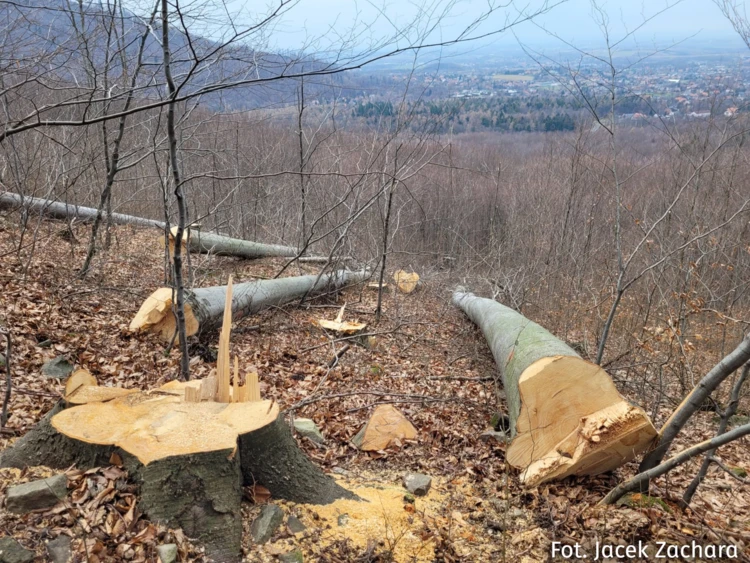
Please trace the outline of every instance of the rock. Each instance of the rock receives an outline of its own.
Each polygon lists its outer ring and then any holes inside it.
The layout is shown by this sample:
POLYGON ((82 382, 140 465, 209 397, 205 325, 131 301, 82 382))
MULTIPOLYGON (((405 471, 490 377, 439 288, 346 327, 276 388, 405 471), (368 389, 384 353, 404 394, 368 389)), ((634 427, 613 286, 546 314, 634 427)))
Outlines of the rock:
POLYGON ((178 552, 178 548, 176 544, 163 544, 156 548, 160 563, 175 563, 177 560, 178 552))
POLYGON ((302 551, 298 549, 293 551, 279 556, 279 560, 283 563, 304 563, 304 559, 302 551))
POLYGON ((384 449, 391 445, 396 440, 413 440, 417 438, 417 432, 413 425, 407 420, 401 412, 391 405, 379 405, 375 410, 367 423, 352 440, 355 446, 364 451, 376 451, 384 449))
POLYGON ((338 526, 345 526, 348 522, 350 518, 348 514, 344 513, 346 514, 340 514, 337 519, 338 526))
POLYGON ((293 534, 300 533, 306 530, 306 526, 294 515, 290 515, 287 520, 287 525, 289 529, 293 534))
POLYGON ((281 524, 283 520, 284 513, 277 505, 270 504, 263 507, 258 517, 253 522, 250 529, 251 535, 255 543, 260 544, 266 543, 273 535, 281 524))
POLYGON ((35 553, 22 547, 15 539, 8 537, 4 538, 0 538, 0 563, 29 563, 33 561, 35 556, 35 553))
POLYGON ((301 435, 308 438, 314 442, 320 444, 324 444, 325 440, 320 430, 313 420, 305 418, 294 418, 294 429, 301 435))
POLYGON ((48 379, 65 379, 74 371, 74 366, 63 356, 59 356, 45 363, 42 367, 42 372, 48 379))
POLYGON ((10 512, 22 514, 34 510, 48 508, 52 507, 67 495, 67 478, 64 473, 49 478, 35 481, 20 485, 9 487, 6 494, 6 509, 10 512))
POLYGON ((336 474, 344 475, 348 475, 349 473, 350 472, 345 469, 337 466, 332 469, 332 472, 336 474))
POLYGON ((48 542, 46 546, 47 552, 49 559, 52 563, 68 563, 71 558, 71 539, 67 535, 61 534, 56 538, 48 542))
POLYGON ((414 495, 410 493, 406 493, 403 498, 406 503, 413 504, 415 503, 416 499, 414 495))
POLYGON ((484 442, 489 442, 496 441, 505 444, 507 441, 507 436, 505 432, 501 431, 496 431, 491 429, 482 433, 479 437, 480 440, 484 442))
POLYGON ((508 516, 512 519, 516 519, 520 518, 524 516, 524 511, 518 508, 513 508, 508 512, 508 516))
POLYGON ((431 486, 432 478, 427 475, 415 473, 405 474, 403 478, 403 485, 409 492, 416 496, 424 496, 428 494, 431 486))

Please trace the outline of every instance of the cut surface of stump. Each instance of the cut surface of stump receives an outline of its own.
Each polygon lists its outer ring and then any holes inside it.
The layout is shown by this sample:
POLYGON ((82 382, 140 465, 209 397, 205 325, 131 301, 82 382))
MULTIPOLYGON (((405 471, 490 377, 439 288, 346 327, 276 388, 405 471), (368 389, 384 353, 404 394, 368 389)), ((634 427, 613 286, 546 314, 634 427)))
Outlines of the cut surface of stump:
POLYGON ((231 277, 226 288, 216 374, 202 380, 183 382, 173 381, 155 390, 144 391, 99 387, 92 375, 82 369, 76 373, 66 389, 66 397, 30 431, 0 455, 0 467, 27 467, 43 463, 51 467, 67 467, 71 465, 87 468, 106 464, 116 453, 141 489, 139 508, 152 519, 184 530, 187 535, 203 544, 209 557, 218 562, 238 562, 241 554, 242 518, 240 507, 243 485, 264 485, 276 497, 298 502, 325 504, 341 498, 356 498, 313 464, 298 447, 275 401, 261 400, 257 373, 248 374, 244 385, 240 385, 239 360, 229 361, 233 287, 231 277))
POLYGON ((279 413, 278 404, 267 401, 236 403, 222 403, 210 401, 193 403, 184 402, 184 388, 192 384, 173 382, 160 389, 160 393, 138 392, 104 402, 92 402, 64 410, 53 417, 51 423, 58 432, 85 443, 118 447, 133 455, 145 465, 162 458, 220 450, 235 451, 238 436, 252 432, 275 421, 279 413))
POLYGON ((343 318, 346 306, 346 302, 342 307, 334 320, 322 319, 318 319, 316 322, 319 326, 327 330, 341 334, 354 334, 363 330, 368 325, 355 321, 344 321, 343 318))
POLYGON ((618 391, 610 377, 601 367, 579 357, 574 350, 540 326, 500 303, 459 290, 454 293, 453 300, 482 330, 499 368, 508 408, 511 442, 506 452, 506 458, 511 465, 521 470, 521 481, 530 486, 571 475, 594 475, 614 469, 631 460, 650 445, 657 433, 648 416, 641 408, 628 402, 618 391))

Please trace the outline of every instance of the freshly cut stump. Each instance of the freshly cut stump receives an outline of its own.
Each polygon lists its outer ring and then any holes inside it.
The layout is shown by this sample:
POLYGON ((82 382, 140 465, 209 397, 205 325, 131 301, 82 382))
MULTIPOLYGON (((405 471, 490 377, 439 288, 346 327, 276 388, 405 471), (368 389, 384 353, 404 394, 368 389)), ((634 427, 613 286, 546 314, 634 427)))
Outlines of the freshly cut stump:
POLYGON ((453 302, 465 312, 469 318, 481 328, 498 366, 506 395, 512 440, 505 456, 509 463, 522 471, 521 478, 526 485, 535 486, 543 482, 572 475, 594 475, 614 469, 631 460, 650 445, 657 433, 646 412, 622 398, 609 376, 602 368, 579 357, 575 351, 537 324, 495 301, 458 290, 453 294, 453 302))
MULTIPOLYGON (((205 546, 208 556, 217 561, 230 562, 240 559, 242 527, 240 508, 242 485, 263 484, 274 496, 294 501, 323 504, 354 496, 324 474, 299 450, 280 414, 278 404, 268 401, 219 403, 214 401, 185 402, 186 388, 201 389, 201 380, 186 383, 172 382, 154 391, 134 392, 102 402, 93 397, 90 402, 68 408, 61 402, 35 428, 0 455, 0 467, 40 465, 62 468, 75 464, 83 468, 108 464, 112 454, 117 453, 128 470, 141 487, 141 508, 151 518, 182 529, 205 546)), ((78 392, 85 394, 90 386, 82 386, 78 392)))

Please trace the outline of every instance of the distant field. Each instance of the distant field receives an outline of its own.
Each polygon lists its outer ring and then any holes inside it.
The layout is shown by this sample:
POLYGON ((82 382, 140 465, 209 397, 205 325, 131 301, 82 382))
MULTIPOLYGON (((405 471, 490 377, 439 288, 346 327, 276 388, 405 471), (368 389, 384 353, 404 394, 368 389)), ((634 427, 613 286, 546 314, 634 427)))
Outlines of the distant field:
POLYGON ((530 75, 505 74, 504 74, 497 74, 493 75, 493 80, 506 81, 514 81, 518 82, 525 81, 532 81, 534 77, 530 75))

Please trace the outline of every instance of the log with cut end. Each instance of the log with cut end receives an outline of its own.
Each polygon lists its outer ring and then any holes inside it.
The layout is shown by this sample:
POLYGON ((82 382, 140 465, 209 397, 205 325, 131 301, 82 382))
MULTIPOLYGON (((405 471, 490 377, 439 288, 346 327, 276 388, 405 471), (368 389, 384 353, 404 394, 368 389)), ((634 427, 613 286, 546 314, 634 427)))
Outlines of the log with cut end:
MULTIPOLYGON (((203 232, 194 227, 184 230, 183 239, 189 252, 194 253, 210 254, 235 257, 246 259, 255 259, 267 257, 297 257, 300 253, 297 248, 280 245, 268 244, 228 237, 212 233, 203 232)), ((297 259, 303 263, 325 263, 330 259, 324 256, 301 256, 297 259)), ((177 227, 171 228, 169 248, 172 253, 177 227)), ((331 258, 331 262, 350 260, 346 258, 331 258)), ((160 238, 160 246, 164 246, 164 234, 160 238)))
MULTIPOLYGON (((310 294, 341 287, 364 280, 369 274, 365 271, 354 272, 342 270, 320 276, 311 275, 241 283, 235 285, 232 301, 232 314, 236 319, 273 306, 281 305, 310 294)), ((222 323, 226 286, 216 286, 186 291, 185 313, 187 336, 215 329, 222 323)), ((171 341, 175 333, 176 321, 173 312, 173 290, 169 288, 160 288, 148 297, 130 324, 130 330, 135 331, 147 330, 158 334, 166 341, 171 341)))
MULTIPOLYGON (((230 256, 248 259, 254 259, 266 257, 295 257, 300 253, 296 248, 280 245, 267 244, 227 237, 213 233, 202 232, 195 228, 184 230, 183 238, 189 251, 195 253, 212 254, 222 256, 230 256)), ((177 228, 173 227, 170 234, 170 252, 173 248, 173 241, 177 228)), ((164 236, 162 235, 160 242, 164 246, 164 236)))
MULTIPOLYGON (((304 503, 327 504, 339 498, 356 498, 313 464, 299 449, 275 402, 265 400, 225 403, 213 401, 185 402, 186 388, 200 386, 200 380, 185 383, 173 382, 153 391, 134 392, 104 401, 94 397, 88 402, 67 408, 62 401, 33 429, 0 455, 0 467, 25 467, 37 465, 64 468, 74 465, 85 468, 108 464, 113 454, 117 454, 140 487, 139 507, 153 520, 177 527, 205 546, 208 556, 217 561, 239 561, 241 553, 242 519, 240 508, 243 485, 263 484, 276 497, 304 503)), ((78 393, 90 386, 82 378, 78 393)))
MULTIPOLYGON (((93 208, 75 205, 63 202, 27 196, 23 197, 18 194, 10 192, 2 192, 0 196, 0 209, 11 210, 22 208, 39 213, 51 218, 68 220, 77 219, 87 222, 94 221, 99 210, 93 208)), ((163 230, 167 227, 164 222, 113 212, 109 218, 114 224, 133 225, 147 227, 155 227, 163 230)), ((107 213, 103 211, 102 216, 103 220, 108 221, 107 213)))
POLYGON ((620 395, 608 374, 600 367, 582 359, 568 346, 537 324, 495 301, 457 290, 452 299, 483 332, 498 366, 506 395, 512 441, 505 455, 509 463, 522 471, 521 479, 530 486, 571 475, 594 475, 619 467, 647 448, 656 436, 656 432, 647 414, 640 408, 631 404, 620 395))

